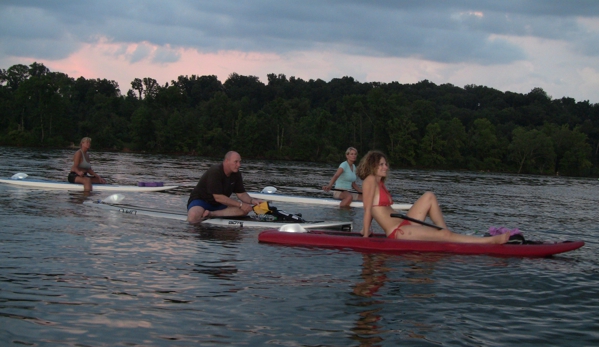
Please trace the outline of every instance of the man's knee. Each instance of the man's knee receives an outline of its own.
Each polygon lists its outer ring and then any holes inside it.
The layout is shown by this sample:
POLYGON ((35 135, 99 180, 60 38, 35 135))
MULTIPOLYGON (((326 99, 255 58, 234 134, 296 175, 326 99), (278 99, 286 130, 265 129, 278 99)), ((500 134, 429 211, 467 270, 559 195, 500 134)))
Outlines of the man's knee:
POLYGON ((204 209, 197 206, 193 206, 188 212, 188 217, 187 219, 189 223, 198 223, 202 221, 202 217, 204 212, 204 209))

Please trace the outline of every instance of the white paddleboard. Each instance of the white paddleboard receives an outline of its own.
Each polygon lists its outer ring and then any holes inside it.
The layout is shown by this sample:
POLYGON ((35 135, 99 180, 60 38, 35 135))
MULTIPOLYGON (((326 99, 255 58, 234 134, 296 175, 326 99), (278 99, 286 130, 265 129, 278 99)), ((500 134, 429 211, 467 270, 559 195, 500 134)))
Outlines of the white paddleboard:
MULTIPOLYGON (((270 193, 248 192, 249 195, 253 198, 260 199, 268 201, 274 201, 296 203, 300 203, 316 205, 320 205, 339 206, 340 200, 329 198, 320 198, 300 196, 287 195, 275 193, 270 193)), ((395 210, 409 210, 412 206, 412 204, 396 204, 391 205, 391 208, 395 210)), ((359 201, 354 201, 349 206, 354 207, 363 208, 363 203, 359 201)))
MULTIPOLYGON (((83 191, 84 187, 82 184, 36 179, 23 178, 25 179, 0 179, 0 183, 4 183, 24 187, 43 189, 74 190, 83 191)), ((137 186, 106 184, 93 184, 93 191, 115 191, 138 192, 149 192, 162 191, 176 188, 179 186, 171 186, 151 187, 145 186, 141 187, 137 186)))
MULTIPOLYGON (((207 219, 201 223, 204 224, 233 227, 268 228, 278 228, 284 225, 291 224, 296 224, 301 226, 306 229, 332 229, 348 231, 352 231, 352 222, 338 221, 309 221, 302 223, 297 223, 285 221, 262 221, 248 216, 246 217, 216 218, 207 219)), ((150 208, 121 204, 111 204, 95 201, 84 201, 84 205, 101 208, 107 210, 114 211, 126 214, 140 215, 172 219, 183 221, 187 221, 187 213, 183 212, 172 211, 150 208)))

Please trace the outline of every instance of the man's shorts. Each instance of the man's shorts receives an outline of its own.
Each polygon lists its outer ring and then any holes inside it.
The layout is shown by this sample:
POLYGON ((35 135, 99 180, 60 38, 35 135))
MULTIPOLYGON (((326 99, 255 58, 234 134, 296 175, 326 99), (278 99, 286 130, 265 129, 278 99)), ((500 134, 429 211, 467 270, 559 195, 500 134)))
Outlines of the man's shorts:
POLYGON ((192 207, 197 206, 201 207, 205 210, 212 211, 216 211, 225 209, 229 206, 223 205, 225 204, 213 205, 200 199, 196 199, 194 200, 193 200, 188 204, 187 208, 188 212, 192 207))

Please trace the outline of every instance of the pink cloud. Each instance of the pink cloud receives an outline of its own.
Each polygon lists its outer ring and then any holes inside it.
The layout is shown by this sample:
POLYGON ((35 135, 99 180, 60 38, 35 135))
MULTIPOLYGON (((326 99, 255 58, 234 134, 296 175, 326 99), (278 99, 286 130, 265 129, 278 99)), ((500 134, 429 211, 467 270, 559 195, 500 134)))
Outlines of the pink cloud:
POLYGON ((453 64, 435 62, 414 58, 373 57, 336 53, 330 46, 328 50, 290 52, 284 55, 254 52, 224 51, 203 53, 193 49, 153 45, 147 42, 124 44, 102 40, 95 44, 84 44, 80 50, 63 60, 48 60, 13 58, 15 64, 30 64, 35 61, 45 64, 50 70, 63 72, 74 78, 82 76, 88 79, 103 78, 117 81, 124 95, 131 87, 130 82, 136 78, 152 77, 162 86, 181 75, 215 75, 224 83, 231 73, 258 76, 263 83, 267 83, 267 74, 272 73, 301 78, 305 80, 320 79, 327 81, 345 76, 350 76, 361 82, 384 82, 414 83, 426 79, 437 84, 449 83, 462 87, 467 84, 483 85, 500 90, 526 93, 538 86, 555 98, 569 96, 581 101, 586 99, 597 103, 596 91, 599 85, 595 78, 599 73, 592 58, 580 58, 573 55, 567 43, 527 38, 508 38, 526 49, 528 55, 534 58, 536 63, 525 61, 504 65, 485 66, 465 63, 453 64), (546 55, 546 51, 552 51, 551 57, 546 55))
MULTIPOLYGON (((36 61, 45 65, 52 71, 63 72, 75 79, 81 76, 87 79, 99 78, 118 81, 122 94, 131 88, 130 83, 133 79, 138 78, 150 77, 155 79, 162 85, 175 79, 181 75, 216 75, 223 83, 233 71, 243 75, 253 75, 265 65, 282 60, 274 54, 248 53, 232 51, 212 53, 201 53, 192 49, 175 49, 167 47, 173 54, 179 56, 178 61, 167 63, 155 62, 153 58, 157 51, 161 48, 148 43, 118 44, 106 42, 98 42, 100 43, 83 45, 81 49, 64 60, 20 59, 18 63, 29 64, 36 61), (148 50, 145 57, 133 63, 130 62, 132 56, 142 45, 148 50)), ((259 76, 265 82, 266 74, 259 76)))

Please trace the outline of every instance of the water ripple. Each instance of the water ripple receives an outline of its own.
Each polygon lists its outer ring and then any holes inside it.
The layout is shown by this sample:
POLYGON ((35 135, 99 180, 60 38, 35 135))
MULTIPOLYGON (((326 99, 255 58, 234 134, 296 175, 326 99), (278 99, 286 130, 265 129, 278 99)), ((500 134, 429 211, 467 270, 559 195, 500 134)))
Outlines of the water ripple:
MULTIPOLYGON (((0 342, 23 345, 107 346, 274 345, 297 346, 386 346, 407 345, 496 346, 599 345, 599 256, 599 230, 594 219, 599 199, 596 180, 577 178, 435 171, 395 170, 388 186, 398 201, 412 201, 428 189, 437 193, 452 228, 461 232, 481 235, 491 226, 519 227, 528 238, 559 240, 583 239, 587 245, 580 250, 545 259, 505 258, 440 254, 364 254, 348 250, 282 247, 257 243, 259 230, 193 226, 183 222, 112 213, 83 206, 85 199, 102 199, 108 194, 35 190, 0 185, 0 342)), ((203 171, 220 159, 179 156, 92 152, 93 167, 119 185, 153 180, 182 186, 166 193, 126 193, 126 200, 133 204, 175 210, 184 208, 187 197, 203 171)), ((243 167, 248 189, 257 190, 272 184, 287 193, 326 196, 318 187, 330 179, 337 166, 312 163, 255 161, 244 160, 243 167)), ((70 166, 72 151, 1 148, 0 176, 7 177, 17 172, 27 172, 38 177, 64 180, 70 166)), ((282 203, 277 207, 316 219, 343 219, 360 223, 364 211, 357 209, 320 208, 282 203)))

